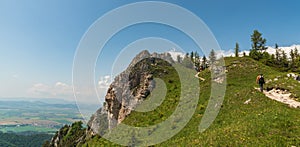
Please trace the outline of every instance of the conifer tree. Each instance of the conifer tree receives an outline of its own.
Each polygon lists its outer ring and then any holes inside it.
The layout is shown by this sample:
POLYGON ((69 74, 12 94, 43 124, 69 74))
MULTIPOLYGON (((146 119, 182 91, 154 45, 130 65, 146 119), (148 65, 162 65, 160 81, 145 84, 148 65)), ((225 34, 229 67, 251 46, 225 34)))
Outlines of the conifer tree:
POLYGON ((192 51, 190 55, 190 58, 193 63, 194 61, 194 52, 192 51))
POLYGON ((294 53, 295 58, 299 58, 299 55, 298 50, 295 46, 294 53))
MULTIPOLYGON (((300 56, 298 52, 298 49, 296 48, 294 49, 295 63, 295 68, 296 68, 300 69, 300 56)), ((299 71, 299 70, 298 69, 298 71, 299 71)))
POLYGON ((209 58, 211 64, 215 64, 214 63, 216 60, 216 55, 214 49, 212 49, 210 53, 209 58))
POLYGON ((276 62, 275 55, 273 53, 270 58, 269 63, 270 66, 274 66, 276 62))
POLYGON ((291 50, 290 53, 290 59, 291 57, 290 63, 290 67, 293 68, 295 64, 295 55, 293 50, 291 50))
POLYGON ((235 50, 235 57, 238 57, 239 55, 239 45, 240 44, 236 43, 235 50))
POLYGON ((276 42, 275 46, 275 49, 278 49, 278 44, 276 42))
POLYGON ((262 35, 258 30, 254 30, 253 34, 251 36, 252 45, 252 49, 258 51, 263 51, 267 49, 265 46, 266 40, 266 39, 262 37, 262 35))
POLYGON ((254 30, 253 34, 251 35, 252 47, 252 48, 249 55, 251 55, 249 56, 256 60, 259 60, 263 58, 263 56, 262 52, 266 50, 267 48, 266 46, 265 48, 266 39, 262 37, 262 35, 258 30, 254 30))
POLYGON ((275 56, 275 61, 277 62, 274 62, 278 65, 276 66, 281 65, 281 55, 279 51, 277 50, 276 49, 275 56))
POLYGON ((282 66, 285 68, 289 67, 288 66, 287 54, 283 51, 282 52, 282 66))
POLYGON ((207 64, 205 63, 207 63, 207 59, 205 55, 204 55, 202 59, 202 65, 203 69, 207 68, 207 64))
POLYGON ((198 69, 200 65, 200 57, 198 53, 197 54, 197 50, 194 54, 195 58, 194 60, 194 64, 198 69))

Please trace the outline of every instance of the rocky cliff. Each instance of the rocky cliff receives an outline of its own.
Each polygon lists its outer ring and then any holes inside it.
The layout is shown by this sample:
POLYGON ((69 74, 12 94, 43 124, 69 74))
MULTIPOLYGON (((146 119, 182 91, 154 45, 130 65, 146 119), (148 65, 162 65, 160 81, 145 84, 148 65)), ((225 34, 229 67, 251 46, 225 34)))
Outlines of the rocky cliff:
MULTIPOLYGON (((141 51, 132 61, 126 70, 116 76, 113 82, 109 87, 107 93, 105 97, 105 102, 102 108, 99 108, 91 117, 87 125, 87 128, 84 135, 73 139, 77 144, 84 141, 87 138, 97 135, 102 135, 106 132, 113 128, 123 121, 135 108, 141 102, 148 97, 155 86, 155 81, 153 80, 154 74, 158 76, 164 73, 164 67, 169 66, 174 62, 170 54, 166 53, 161 54, 155 53, 151 54, 147 51, 141 51)), ((62 130, 60 130, 51 141, 51 146, 64 146, 63 139, 64 138, 69 135, 66 133, 62 134, 62 130)), ((71 125, 67 129, 72 130, 71 125)), ((61 128, 66 130, 66 126, 63 128, 61 128)))
MULTIPOLYGON (((165 53, 161 54, 155 53, 151 54, 147 51, 141 51, 132 61, 126 70, 120 74, 115 78, 113 82, 110 86, 105 97, 105 102, 104 106, 97 111, 92 116, 88 124, 88 130, 92 135, 97 134, 101 135, 107 130, 111 129, 123 121, 139 103, 149 96, 155 85, 153 78, 154 67, 163 65, 164 66, 169 63, 173 63, 174 62, 169 54, 165 53), (107 123, 102 121, 107 120, 107 123)), ((167 65, 171 67, 171 64, 167 65)))

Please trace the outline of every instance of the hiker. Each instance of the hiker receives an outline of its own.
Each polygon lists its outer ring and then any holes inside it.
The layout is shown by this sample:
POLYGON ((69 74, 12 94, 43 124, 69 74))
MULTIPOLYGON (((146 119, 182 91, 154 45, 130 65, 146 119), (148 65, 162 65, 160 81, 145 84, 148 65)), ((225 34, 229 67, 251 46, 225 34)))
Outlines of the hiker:
POLYGON ((300 81, 300 77, 299 74, 296 78, 297 81, 300 81))
POLYGON ((265 84, 265 80, 264 79, 263 74, 259 74, 261 75, 258 75, 256 79, 256 83, 259 84, 260 88, 260 91, 263 92, 263 84, 265 84))

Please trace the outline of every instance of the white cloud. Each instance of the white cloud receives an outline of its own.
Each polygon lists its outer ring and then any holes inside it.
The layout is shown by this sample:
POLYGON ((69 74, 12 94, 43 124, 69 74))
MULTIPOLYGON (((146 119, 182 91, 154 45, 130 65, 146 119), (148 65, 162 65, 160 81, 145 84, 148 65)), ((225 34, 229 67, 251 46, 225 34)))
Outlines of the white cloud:
POLYGON ((228 51, 223 50, 214 51, 216 52, 216 54, 217 58, 226 57, 228 57, 234 55, 234 54, 233 50, 226 50, 228 51))
POLYGON ((274 47, 267 46, 267 48, 266 52, 268 52, 270 54, 274 54, 275 55, 277 49, 280 53, 283 51, 285 52, 288 58, 290 58, 290 53, 292 49, 293 51, 296 47, 299 52, 300 48, 300 45, 291 45, 293 46, 285 47, 278 47, 278 49, 272 48, 274 47))
MULTIPOLYGON (((235 55, 234 50, 230 49, 231 50, 221 50, 215 51, 216 53, 217 58, 224 57, 232 57, 230 56, 234 57, 235 55)), ((170 54, 174 61, 177 61, 177 57, 178 55, 182 57, 182 59, 185 55, 185 53, 181 52, 175 51, 175 49, 172 50, 167 52, 169 53, 170 53, 170 54)), ((248 56, 250 51, 241 51, 239 53, 240 58, 241 57, 242 57, 244 53, 245 52, 246 56, 247 54, 248 56)), ((208 54, 207 56, 209 56, 208 54)))
MULTIPOLYGON (((224 57, 234 57, 235 55, 235 54, 234 50, 231 49, 226 51, 224 50, 222 50, 216 51, 217 58, 219 58, 223 56, 224 57)), ((244 53, 247 55, 249 55, 250 51, 242 50, 244 51, 240 51, 239 53, 239 57, 242 57, 244 53)))
MULTIPOLYGON (((270 53, 268 54, 273 54, 275 55, 277 49, 280 52, 284 51, 287 55, 288 58, 290 58, 290 54, 291 50, 295 50, 293 49, 297 48, 299 52, 300 48, 300 45, 290 45, 292 46, 282 47, 278 47, 278 49, 273 48, 275 47, 267 46, 267 48, 266 52, 270 53)), ((215 53, 218 55, 219 58, 222 54, 225 57, 230 57, 230 56, 234 57, 235 55, 234 50, 230 50, 226 51, 222 50, 215 53)), ((242 57, 245 51, 246 56, 247 55, 249 55, 250 51, 246 51, 244 50, 239 52, 239 56, 242 57)))
POLYGON ((69 85, 65 83, 61 82, 57 82, 53 85, 48 85, 40 83, 34 84, 28 91, 29 94, 36 97, 45 97, 60 98, 64 98, 68 99, 73 98, 73 91, 72 86, 69 85))
MULTIPOLYGON (((31 97, 48 98, 61 98, 74 101, 75 99, 72 85, 67 84, 63 82, 56 82, 56 83, 52 85, 40 83, 35 84, 30 88, 26 91, 31 97)), ((96 87, 94 90, 94 88, 86 87, 87 88, 81 87, 77 87, 76 90, 76 96, 78 101, 83 102, 91 103, 100 102, 98 101, 103 102, 108 88, 110 85, 111 81, 111 77, 109 76, 101 76, 98 81, 96 87), (95 96, 95 90, 96 89, 98 96, 98 100, 95 96)))
POLYGON ((100 102, 104 102, 104 99, 108 89, 112 81, 111 77, 109 76, 100 76, 98 83, 97 94, 100 102))
POLYGON ((101 76, 99 79, 98 84, 98 88, 101 89, 107 89, 109 86, 111 82, 111 77, 109 76, 101 76))
POLYGON ((173 49, 167 52, 171 55, 171 56, 174 61, 177 61, 177 57, 178 55, 183 58, 185 55, 185 53, 176 51, 176 49, 173 49))

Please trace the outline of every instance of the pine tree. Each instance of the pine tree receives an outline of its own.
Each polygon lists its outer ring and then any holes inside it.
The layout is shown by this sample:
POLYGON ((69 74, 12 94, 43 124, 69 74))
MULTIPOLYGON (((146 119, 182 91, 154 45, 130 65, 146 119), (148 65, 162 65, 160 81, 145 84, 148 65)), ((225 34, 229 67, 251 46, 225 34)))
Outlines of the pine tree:
POLYGON ((236 43, 235 50, 235 57, 238 57, 239 55, 239 45, 240 44, 236 43))
POLYGON ((279 49, 277 48, 279 47, 277 43, 275 45, 275 49, 279 49))
POLYGON ((216 55, 214 49, 212 49, 209 56, 210 64, 214 64, 216 60, 216 55))
POLYGON ((265 47, 266 39, 262 37, 262 35, 258 30, 254 30, 253 34, 251 35, 252 47, 253 50, 262 51, 266 50, 267 48, 265 47))
POLYGON ((194 53, 195 59, 198 58, 199 60, 200 57, 198 52, 197 51, 194 53))
POLYGON ((295 64, 295 70, 298 72, 300 72, 300 57, 298 57, 297 59, 296 57, 295 64))
POLYGON ((278 65, 281 65, 281 55, 279 51, 277 50, 276 49, 275 56, 275 61, 277 62, 274 62, 278 65))
POLYGON ((274 66, 276 62, 275 56, 276 55, 272 54, 269 61, 268 62, 269 67, 270 66, 274 66))
POLYGON ((252 35, 251 34, 252 48, 249 55, 251 55, 249 56, 256 60, 259 60, 263 58, 262 52, 266 50, 267 48, 266 46, 265 48, 266 39, 262 37, 262 35, 259 31, 255 30, 254 31, 252 35))
POLYGON ((198 69, 200 66, 200 57, 198 53, 197 54, 197 50, 194 54, 195 57, 194 62, 195 65, 198 69))
POLYGON ((287 54, 283 51, 282 52, 282 66, 285 68, 289 67, 288 66, 287 54))
POLYGON ((290 61, 290 68, 292 68, 293 69, 295 65, 295 55, 293 50, 291 50, 290 53, 291 60, 290 61))
POLYGON ((262 59, 262 53, 257 51, 257 50, 252 49, 249 54, 250 57, 256 60, 258 60, 262 59))
POLYGON ((202 59, 202 68, 205 69, 207 68, 207 64, 205 63, 207 63, 207 59, 205 55, 204 55, 202 59))
POLYGON ((194 52, 192 51, 190 55, 190 58, 193 63, 194 63, 194 52))
POLYGON ((298 50, 295 46, 294 53, 295 58, 299 58, 299 55, 298 50))
POLYGON ((299 72, 300 64, 300 56, 298 52, 298 49, 296 48, 294 49, 295 63, 295 69, 296 71, 297 67, 299 72))

